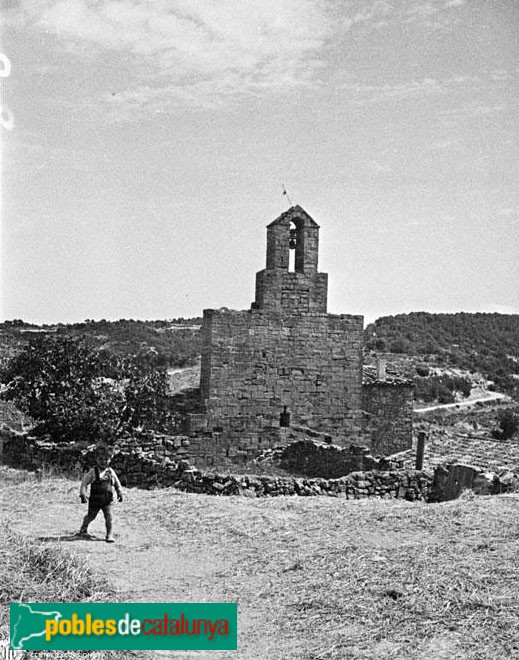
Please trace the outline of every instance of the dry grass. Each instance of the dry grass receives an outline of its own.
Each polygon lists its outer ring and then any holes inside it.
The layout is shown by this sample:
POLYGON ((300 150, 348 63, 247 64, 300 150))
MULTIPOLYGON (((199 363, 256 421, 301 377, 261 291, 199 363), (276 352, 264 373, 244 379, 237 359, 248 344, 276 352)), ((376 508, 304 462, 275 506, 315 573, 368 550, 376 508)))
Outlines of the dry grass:
MULTIPOLYGON (((0 565, 0 640, 6 640, 9 636, 9 602, 51 602, 110 601, 114 599, 114 592, 105 578, 94 574, 83 559, 54 545, 36 542, 12 530, 4 510, 0 515, 0 546, 2 554, 0 565)), ((31 474, 2 467, 2 484, 36 484, 37 480, 31 474)), ((39 652, 34 655, 43 660, 54 660, 58 659, 71 660, 85 656, 85 653, 73 652, 39 652)), ((87 655, 95 660, 103 658, 124 658, 127 654, 100 652, 92 652, 87 655)), ((16 656, 30 657, 34 654, 27 652, 16 656)))
MULTIPOLYGON (((75 551, 84 554, 95 571, 107 574, 117 589, 119 600, 164 602, 239 601, 239 650, 237 654, 174 654, 173 658, 238 658, 242 660, 362 660, 366 659, 429 660, 498 660, 519 657, 519 563, 518 495, 489 498, 466 497, 454 502, 431 505, 404 502, 285 497, 265 499, 199 496, 167 489, 148 492, 130 489, 125 504, 116 510, 117 545, 111 548, 103 544, 75 544, 75 551)), ((19 483, 0 489, 0 509, 19 530, 29 515, 30 525, 40 532, 60 515, 66 532, 77 520, 77 510, 67 503, 70 492, 76 498, 76 483, 54 478, 48 481, 19 483), (39 499, 49 503, 44 513, 34 506, 39 499)))
POLYGON ((519 551, 518 498, 468 499, 443 505, 430 505, 365 501, 350 503, 320 499, 309 500, 290 498, 228 503, 220 497, 213 506, 206 501, 186 500, 186 521, 164 515, 162 524, 184 530, 196 518, 199 542, 215 548, 215 555, 222 560, 220 593, 239 601, 241 611, 261 616, 263 632, 271 641, 267 646, 250 624, 247 631, 253 641, 241 638, 246 658, 254 657, 253 648, 263 648, 262 658, 338 659, 391 658, 459 658, 489 660, 519 657, 519 601, 517 589, 519 570, 516 560, 519 551))

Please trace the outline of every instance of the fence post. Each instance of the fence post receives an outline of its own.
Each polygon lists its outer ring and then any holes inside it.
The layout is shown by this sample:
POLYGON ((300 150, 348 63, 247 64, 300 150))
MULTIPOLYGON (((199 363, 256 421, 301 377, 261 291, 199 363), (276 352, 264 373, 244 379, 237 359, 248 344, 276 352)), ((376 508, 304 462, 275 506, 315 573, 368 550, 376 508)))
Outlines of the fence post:
POLYGON ((418 436, 416 452, 416 456, 415 469, 418 470, 422 470, 423 468, 424 452, 426 435, 427 434, 423 431, 418 432, 418 436))

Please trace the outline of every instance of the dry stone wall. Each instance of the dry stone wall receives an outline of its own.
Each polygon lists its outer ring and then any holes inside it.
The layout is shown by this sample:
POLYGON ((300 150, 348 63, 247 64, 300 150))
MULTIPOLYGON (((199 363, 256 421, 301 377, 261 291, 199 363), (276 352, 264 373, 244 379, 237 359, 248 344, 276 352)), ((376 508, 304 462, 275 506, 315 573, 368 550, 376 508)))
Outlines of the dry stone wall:
POLYGON ((300 474, 311 477, 338 478, 353 472, 377 470, 380 468, 380 461, 371 455, 367 448, 353 445, 347 448, 309 440, 303 440, 298 442, 293 442, 281 451, 279 455, 279 463, 280 467, 294 474, 300 474))
MULTIPOLYGON (((77 472, 93 464, 94 446, 87 447, 82 443, 73 443, 59 444, 42 439, 36 438, 24 433, 15 433, 11 431, 1 431, 0 436, 3 451, 1 457, 3 462, 12 466, 35 471, 45 465, 52 466, 66 472, 77 472)), ((126 439, 120 447, 119 452, 131 456, 136 456, 140 459, 147 458, 157 464, 185 461, 188 457, 189 439, 185 436, 156 436, 140 436, 126 439)))
MULTIPOLYGON (((432 482, 432 473, 411 471, 378 471, 356 472, 337 479, 279 477, 225 474, 214 472, 203 472, 194 467, 186 460, 174 460, 166 456, 159 457, 155 451, 125 446, 115 452, 112 463, 123 485, 128 487, 135 486, 147 489, 159 487, 174 487, 182 491, 220 495, 240 495, 248 497, 269 497, 282 495, 342 497, 346 499, 379 498, 398 498, 410 500, 424 500, 428 498, 432 482)), ((92 448, 86 449, 78 445, 55 445, 37 440, 26 435, 10 435, 4 443, 4 462, 15 467, 36 470, 48 464, 78 476, 92 465, 94 453, 92 448)))
POLYGON ((203 473, 195 469, 188 469, 183 473, 182 478, 172 485, 182 490, 190 492, 226 495, 240 495, 248 497, 270 497, 283 495, 292 496, 321 496, 340 497, 347 499, 382 498, 386 499, 427 500, 433 478, 430 473, 412 471, 402 472, 384 472, 374 471, 353 473, 337 479, 309 478, 286 478, 266 476, 262 477, 247 475, 241 476, 212 473, 203 473))
MULTIPOLYGON (((305 478, 240 475, 200 471, 186 460, 174 460, 167 456, 157 454, 155 449, 147 450, 126 445, 115 451, 111 464, 117 472, 123 485, 150 489, 160 487, 174 487, 182 491, 218 495, 239 495, 249 497, 270 497, 284 495, 341 497, 347 499, 377 498, 434 501, 444 501, 458 496, 464 489, 469 488, 480 495, 507 492, 518 488, 518 476, 509 471, 497 475, 484 473, 481 469, 461 465, 441 466, 435 472, 408 470, 371 470, 354 472, 338 478, 305 478)), ((37 440, 26 435, 11 433, 4 441, 3 462, 18 468, 37 470, 50 465, 70 474, 80 475, 94 463, 94 448, 84 448, 79 445, 58 445, 37 440)))
POLYGON ((445 466, 441 465, 435 469, 433 482, 429 495, 430 501, 448 501, 458 498, 463 492, 468 490, 478 495, 489 495, 509 492, 515 490, 519 487, 519 477, 508 469, 496 474, 474 466, 460 463, 445 466))

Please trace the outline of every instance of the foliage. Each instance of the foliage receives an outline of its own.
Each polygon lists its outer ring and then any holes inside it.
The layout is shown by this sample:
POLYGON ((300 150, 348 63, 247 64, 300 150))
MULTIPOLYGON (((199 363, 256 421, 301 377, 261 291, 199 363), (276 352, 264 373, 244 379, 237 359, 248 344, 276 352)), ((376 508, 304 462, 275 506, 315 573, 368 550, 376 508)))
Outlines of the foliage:
MULTIPOLYGON (((103 576, 95 574, 89 567, 85 560, 65 550, 64 545, 39 542, 12 531, 9 524, 10 520, 3 514, 0 519, 0 547, 2 547, 2 562, 0 562, 0 640, 7 640, 9 636, 9 603, 20 601, 45 602, 112 602, 118 599, 113 588, 103 576)), ((32 652, 4 653, 0 657, 27 658, 34 653, 39 660, 82 660, 86 656, 84 651, 36 651, 32 652)), ((128 657, 127 652, 111 651, 88 651, 89 660, 123 660, 128 657)), ((34 508, 41 508, 41 502, 34 497, 34 508)))
POLYGON ((493 432, 493 436, 497 439, 506 440, 512 438, 519 428, 519 418, 512 410, 503 410, 498 412, 497 420, 499 424, 499 428, 493 432))
POLYGON ((120 355, 133 354, 146 350, 154 351, 157 366, 164 367, 184 367, 196 364, 200 354, 200 335, 198 328, 202 319, 193 319, 179 319, 158 321, 122 320, 112 322, 108 321, 92 321, 64 326, 58 329, 59 334, 86 335, 91 336, 100 342, 111 351, 120 355))
POLYGON ((180 319, 146 321, 121 319, 117 321, 94 321, 88 319, 81 323, 36 326, 19 320, 9 321, 0 324, 0 365, 5 366, 2 361, 3 356, 11 357, 21 351, 34 336, 82 336, 87 337, 98 346, 118 355, 132 355, 146 351, 155 352, 155 364, 161 368, 193 366, 198 361, 201 350, 199 327, 201 322, 200 318, 180 319))
POLYGON ((49 434, 54 441, 100 441, 110 442, 138 427, 162 430, 168 419, 166 374, 155 367, 153 355, 148 354, 118 356, 101 349, 83 337, 40 336, 31 340, 26 348, 11 361, 0 377, 5 386, 2 397, 12 401, 37 422, 35 433, 49 434))
POLYGON ((416 366, 416 372, 418 376, 425 377, 429 376, 430 371, 428 366, 420 364, 416 366))
POLYGON ((433 314, 421 312, 382 317, 365 329, 365 342, 368 349, 415 355, 430 356, 434 362, 475 372, 480 372, 489 379, 495 382, 496 389, 504 391, 519 399, 519 380, 513 376, 519 374, 519 315, 485 314, 481 313, 433 314))
POLYGON ((465 397, 470 395, 471 389, 471 382, 469 379, 462 377, 443 375, 442 376, 418 377, 414 377, 415 394, 415 398, 427 402, 437 401, 442 404, 451 403, 455 401, 454 392, 461 392, 465 397))

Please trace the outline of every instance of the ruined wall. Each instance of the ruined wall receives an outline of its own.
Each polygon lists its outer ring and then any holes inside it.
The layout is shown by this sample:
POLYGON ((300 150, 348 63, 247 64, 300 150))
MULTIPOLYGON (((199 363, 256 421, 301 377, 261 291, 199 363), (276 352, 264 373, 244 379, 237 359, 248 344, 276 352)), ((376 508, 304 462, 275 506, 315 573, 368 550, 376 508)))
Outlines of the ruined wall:
POLYGON ((308 440, 302 440, 289 444, 279 455, 279 466, 292 474, 332 479, 341 477, 353 472, 379 470, 380 462, 372 456, 367 448, 353 445, 345 447, 308 440))
MULTIPOLYGON (((93 464, 94 456, 94 444, 86 448, 84 443, 77 443, 57 444, 48 440, 36 438, 26 433, 20 433, 0 430, 0 443, 2 450, 0 457, 3 463, 15 467, 30 470, 37 470, 46 465, 55 467, 64 472, 71 473, 78 473, 88 466, 93 464)), ((162 464, 168 464, 189 460, 189 440, 186 436, 142 435, 125 439, 118 446, 118 453, 133 457, 138 461, 147 459, 162 464)))
POLYGON ((412 448, 413 402, 413 389, 411 385, 385 383, 380 381, 363 386, 363 407, 366 414, 366 429, 371 437, 371 450, 373 454, 386 456, 412 448))
MULTIPOLYGON (((277 477, 227 474, 200 471, 183 459, 174 461, 167 457, 159 457, 152 451, 144 451, 140 448, 125 447, 116 451, 111 462, 124 487, 135 486, 146 489, 161 487, 174 487, 182 491, 218 495, 239 495, 247 497, 270 497, 283 495, 302 496, 328 496, 348 499, 377 498, 399 498, 409 500, 424 500, 428 498, 432 482, 432 474, 426 472, 406 471, 378 471, 356 472, 338 479, 277 477)), ((11 461, 12 466, 35 470, 50 464, 78 477, 92 464, 93 452, 81 450, 78 445, 60 446, 41 442, 27 436, 15 436, 11 434, 10 439, 4 443, 9 449, 4 458, 16 456, 23 464, 11 461)))
POLYGON ((487 495, 503 493, 513 491, 517 492, 519 481, 518 475, 508 470, 502 470, 497 474, 486 471, 476 466, 461 464, 440 465, 435 468, 433 482, 429 495, 430 501, 441 502, 456 499, 465 491, 469 490, 478 495, 487 495))
POLYGON ((201 393, 206 405, 208 430, 224 432, 230 443, 248 438, 248 447, 252 455, 266 446, 258 442, 269 428, 279 428, 281 414, 286 406, 291 416, 290 423, 330 433, 338 444, 355 442, 361 445, 367 441, 362 435, 362 316, 315 314, 281 314, 259 310, 238 311, 220 310, 204 310, 201 393))
MULTIPOLYGON (((174 487, 187 492, 254 497, 269 497, 281 495, 342 497, 346 499, 377 498, 400 498, 408 500, 444 501, 458 497, 467 487, 478 494, 495 494, 513 491, 517 492, 519 477, 507 469, 498 474, 488 473, 479 468, 463 465, 437 466, 434 476, 430 471, 372 469, 354 472, 338 478, 306 478, 240 475, 200 471, 183 458, 179 458, 183 440, 178 439, 177 460, 170 458, 164 450, 163 443, 150 441, 148 450, 129 444, 116 450, 111 463, 121 479, 123 486, 137 486, 141 488, 174 487)), ((4 463, 20 468, 39 470, 45 466, 53 466, 70 475, 78 476, 91 466, 94 458, 94 448, 86 449, 77 444, 61 445, 41 441, 24 434, 2 431, 4 438, 4 463)))

